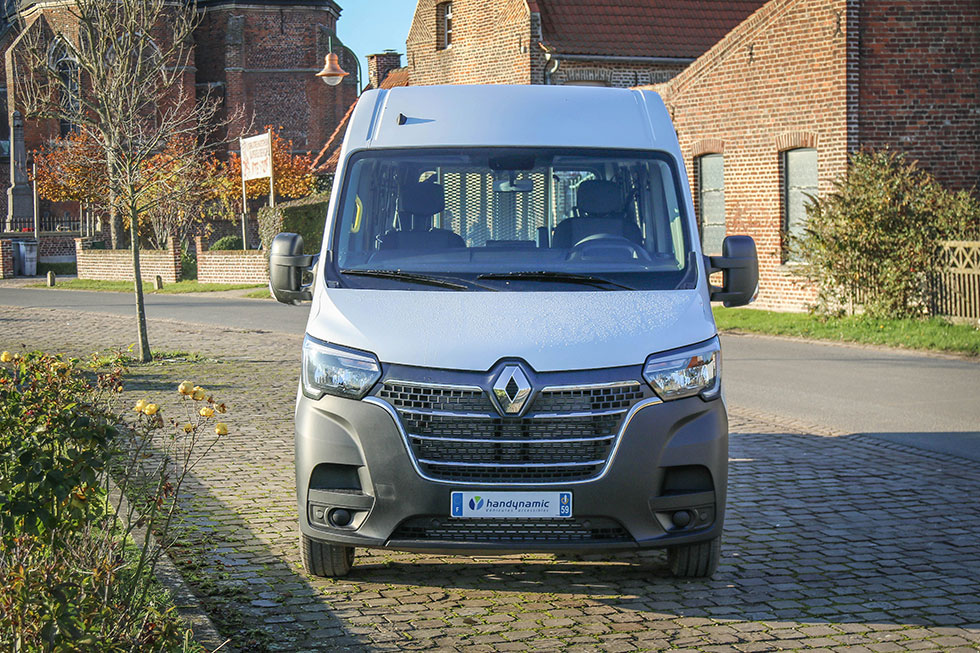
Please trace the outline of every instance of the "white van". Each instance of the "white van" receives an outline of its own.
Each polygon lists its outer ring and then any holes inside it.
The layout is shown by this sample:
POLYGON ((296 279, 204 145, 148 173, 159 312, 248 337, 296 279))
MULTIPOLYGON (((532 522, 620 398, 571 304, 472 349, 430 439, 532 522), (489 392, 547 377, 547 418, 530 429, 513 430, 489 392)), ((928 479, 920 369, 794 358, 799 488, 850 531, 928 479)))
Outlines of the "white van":
POLYGON ((364 93, 354 111, 340 157, 321 250, 311 285, 301 285, 313 262, 296 234, 279 234, 270 249, 270 283, 279 302, 311 299, 296 412, 296 472, 303 559, 309 573, 336 577, 350 572, 356 546, 439 552, 607 551, 667 547, 670 569, 678 576, 708 576, 718 564, 726 495, 728 445, 719 342, 709 303, 748 304, 758 287, 755 243, 745 235, 726 238, 723 257, 703 257, 679 143, 664 105, 656 93, 618 89, 538 86, 403 87, 364 93), (709 285, 709 273, 723 271, 723 288, 709 285))

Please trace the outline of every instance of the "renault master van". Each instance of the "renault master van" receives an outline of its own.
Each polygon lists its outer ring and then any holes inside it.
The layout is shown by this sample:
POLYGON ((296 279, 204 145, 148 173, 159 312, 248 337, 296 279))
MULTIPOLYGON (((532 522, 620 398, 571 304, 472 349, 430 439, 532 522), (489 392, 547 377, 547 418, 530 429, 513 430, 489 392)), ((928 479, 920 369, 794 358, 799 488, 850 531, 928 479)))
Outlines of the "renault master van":
POLYGON ((726 497, 728 434, 720 345, 709 302, 742 305, 753 299, 758 279, 755 244, 745 235, 725 238, 722 256, 703 256, 681 151, 666 108, 656 93, 621 89, 537 86, 437 86, 368 91, 355 107, 340 155, 320 253, 312 257, 297 234, 279 234, 270 248, 270 279, 275 298, 288 304, 312 299, 304 344, 295 419, 295 458, 302 560, 312 575, 343 576, 351 570, 356 546, 452 553, 607 551, 667 548, 669 568, 678 576, 709 576, 718 564, 726 497), (723 285, 712 286, 709 276, 718 271, 723 285))

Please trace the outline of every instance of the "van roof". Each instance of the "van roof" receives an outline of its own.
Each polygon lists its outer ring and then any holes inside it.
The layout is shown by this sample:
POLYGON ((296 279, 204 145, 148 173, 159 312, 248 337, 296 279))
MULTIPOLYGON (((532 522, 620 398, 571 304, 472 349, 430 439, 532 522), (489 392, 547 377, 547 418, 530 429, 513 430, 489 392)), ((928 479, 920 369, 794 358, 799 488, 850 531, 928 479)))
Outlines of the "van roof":
POLYGON ((568 86, 455 85, 451 86, 420 86, 368 91, 362 95, 354 111, 345 144, 346 151, 379 148, 476 146, 590 147, 609 149, 643 149, 676 150, 676 134, 663 102, 655 92, 638 90, 568 86))

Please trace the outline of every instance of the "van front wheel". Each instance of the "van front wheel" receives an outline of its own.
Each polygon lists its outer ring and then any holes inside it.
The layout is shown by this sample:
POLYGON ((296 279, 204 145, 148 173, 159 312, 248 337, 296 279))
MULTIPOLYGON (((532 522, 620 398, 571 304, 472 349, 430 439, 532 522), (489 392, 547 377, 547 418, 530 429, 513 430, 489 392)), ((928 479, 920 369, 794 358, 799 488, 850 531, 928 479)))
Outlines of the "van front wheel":
POLYGON ((303 566, 308 573, 320 577, 343 577, 349 573, 353 565, 355 555, 354 547, 330 544, 309 538, 305 535, 301 535, 301 558, 303 566))
POLYGON ((721 539, 720 535, 708 541, 676 546, 668 548, 668 562, 670 570, 675 577, 698 578, 711 577, 717 568, 720 558, 721 539))

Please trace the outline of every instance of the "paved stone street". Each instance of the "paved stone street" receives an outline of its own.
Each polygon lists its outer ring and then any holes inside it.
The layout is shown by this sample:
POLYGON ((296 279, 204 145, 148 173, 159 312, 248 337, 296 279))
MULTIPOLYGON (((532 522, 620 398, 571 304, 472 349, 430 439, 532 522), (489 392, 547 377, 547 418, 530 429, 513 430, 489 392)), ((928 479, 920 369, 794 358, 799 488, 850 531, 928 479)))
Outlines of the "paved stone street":
MULTIPOLYGON (((221 631, 240 650, 380 650, 417 649, 618 651, 676 649, 708 651, 826 650, 845 651, 980 651, 980 469, 973 463, 859 435, 835 434, 733 408, 728 515, 721 568, 711 581, 676 581, 668 576, 663 554, 578 557, 531 555, 491 558, 360 551, 351 577, 337 582, 308 578, 299 566, 292 457, 292 412, 297 379, 300 337, 267 332, 213 329, 152 320, 149 335, 155 350, 198 352, 204 359, 181 359, 134 368, 124 402, 145 396, 162 401, 165 413, 177 410, 175 387, 184 378, 203 385, 232 407, 227 419, 232 431, 197 472, 186 498, 189 527, 184 544, 171 553, 221 631)), ((36 348, 80 354, 131 344, 135 330, 132 318, 0 306, 0 348, 20 350, 36 348)))

